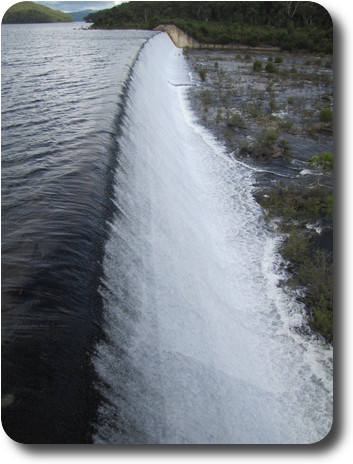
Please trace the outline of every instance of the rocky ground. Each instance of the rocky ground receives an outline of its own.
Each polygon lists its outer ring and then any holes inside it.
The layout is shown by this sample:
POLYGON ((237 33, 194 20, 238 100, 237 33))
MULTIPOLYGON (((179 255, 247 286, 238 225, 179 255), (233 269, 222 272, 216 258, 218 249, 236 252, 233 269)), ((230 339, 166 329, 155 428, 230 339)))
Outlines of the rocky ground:
POLYGON ((333 56, 319 56, 282 53, 276 50, 190 50, 186 48, 184 54, 191 66, 194 86, 190 87, 189 96, 199 118, 227 148, 231 155, 257 168, 255 198, 263 208, 270 227, 274 227, 284 238, 281 252, 286 261, 290 277, 287 283, 291 286, 302 289, 301 295, 308 309, 308 324, 313 331, 324 336, 328 341, 332 341, 332 302, 333 280, 332 273, 333 211, 333 56))

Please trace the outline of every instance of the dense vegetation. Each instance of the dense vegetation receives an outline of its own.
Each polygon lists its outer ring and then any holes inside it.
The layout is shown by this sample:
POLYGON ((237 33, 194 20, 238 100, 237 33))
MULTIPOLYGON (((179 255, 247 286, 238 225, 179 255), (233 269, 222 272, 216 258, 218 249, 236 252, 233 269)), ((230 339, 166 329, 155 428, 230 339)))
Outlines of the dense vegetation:
MULTIPOLYGON (((320 223, 333 224, 333 192, 319 185, 313 190, 306 189, 299 185, 283 186, 278 185, 268 191, 266 196, 262 198, 260 202, 265 209, 269 218, 281 217, 279 227, 286 237, 281 249, 282 256, 291 263, 291 275, 290 284, 294 287, 305 287, 305 293, 303 298, 309 313, 309 323, 314 330, 322 335, 330 342, 333 338, 333 263, 332 250, 327 249, 333 244, 329 239, 326 246, 318 241, 317 236, 306 225, 316 219, 320 223)), ((320 155, 315 155, 318 160, 320 155)))
POLYGON ((202 1, 198 2, 180 1, 170 2, 166 1, 150 2, 142 2, 134 1, 115 6, 111 9, 103 10, 87 15, 86 20, 94 23, 93 28, 129 28, 154 29, 157 25, 165 23, 174 24, 178 26, 198 41, 205 44, 246 44, 252 46, 267 45, 280 47, 285 50, 306 50, 314 52, 332 53, 332 23, 329 13, 320 5, 313 2, 287 2, 243 1, 239 2, 217 1, 202 1))
MULTIPOLYGON (((279 226, 286 237, 281 249, 283 257, 291 263, 292 269, 291 283, 296 287, 301 286, 305 287, 305 295, 303 299, 309 311, 310 325, 314 330, 322 335, 330 342, 333 338, 333 268, 332 243, 330 239, 325 245, 317 241, 317 234, 313 235, 306 225, 316 219, 320 224, 333 224, 333 189, 320 185, 319 180, 315 189, 307 189, 300 185, 279 185, 275 188, 270 189, 261 201, 269 218, 282 217, 279 226)), ((309 165, 322 169, 323 175, 333 176, 333 154, 329 152, 323 152, 312 156, 309 165)))
POLYGON ((44 6, 33 2, 20 2, 10 7, 6 12, 3 18, 2 23, 6 24, 29 23, 41 23, 64 22, 69 22, 73 21, 71 15, 44 6))

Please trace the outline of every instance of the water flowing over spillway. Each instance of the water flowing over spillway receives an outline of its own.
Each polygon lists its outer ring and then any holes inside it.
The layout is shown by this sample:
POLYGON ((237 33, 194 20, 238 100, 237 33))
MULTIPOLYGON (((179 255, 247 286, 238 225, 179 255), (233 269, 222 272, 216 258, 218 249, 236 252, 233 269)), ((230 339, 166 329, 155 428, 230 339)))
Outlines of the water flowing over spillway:
POLYGON ((312 443, 322 439, 330 430, 332 419, 332 379, 331 374, 332 350, 314 339, 306 338, 294 330, 302 324, 301 307, 278 286, 280 258, 276 252, 277 239, 266 227, 259 207, 252 196, 253 180, 251 170, 228 156, 224 149, 195 120, 187 102, 186 89, 190 82, 187 65, 181 53, 165 34, 158 34, 146 43, 140 53, 130 78, 123 118, 120 123, 113 183, 113 199, 115 212, 109 222, 109 236, 104 249, 103 274, 99 291, 103 301, 103 337, 96 345, 93 362, 97 376, 96 387, 102 398, 94 426, 94 442, 102 443, 312 443))

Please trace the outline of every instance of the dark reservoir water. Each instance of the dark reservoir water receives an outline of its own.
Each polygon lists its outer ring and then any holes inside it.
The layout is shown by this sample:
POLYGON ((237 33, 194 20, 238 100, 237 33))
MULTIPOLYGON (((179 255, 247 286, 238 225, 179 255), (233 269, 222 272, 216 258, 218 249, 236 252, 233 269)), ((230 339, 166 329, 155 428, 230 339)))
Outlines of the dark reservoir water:
POLYGON ((74 28, 72 24, 49 25, 2 25, 2 327, 3 383, 2 394, 8 406, 3 410, 3 424, 8 433, 16 439, 26 442, 77 442, 86 441, 88 416, 93 402, 88 354, 97 333, 101 311, 100 299, 97 295, 97 284, 101 272, 102 248, 105 235, 105 221, 112 207, 110 200, 111 172, 116 162, 117 136, 122 97, 131 66, 141 46, 151 34, 147 32, 96 32, 74 28))
POLYGON ((312 443, 326 436, 332 423, 332 348, 314 336, 302 335, 305 313, 302 306, 278 285, 284 277, 277 248, 281 240, 266 227, 260 208, 252 196, 256 173, 245 164, 237 162, 205 129, 197 124, 187 98, 187 87, 192 84, 187 61, 166 35, 134 31, 86 31, 67 25, 2 26, 2 133, 2 418, 6 432, 19 442, 38 443, 312 443))

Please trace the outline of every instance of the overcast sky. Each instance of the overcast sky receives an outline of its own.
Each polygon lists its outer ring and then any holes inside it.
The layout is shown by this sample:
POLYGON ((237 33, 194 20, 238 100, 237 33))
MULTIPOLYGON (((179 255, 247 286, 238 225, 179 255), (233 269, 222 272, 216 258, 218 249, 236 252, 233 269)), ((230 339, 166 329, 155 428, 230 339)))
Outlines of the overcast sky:
POLYGON ((38 1, 36 2, 54 9, 66 12, 80 11, 89 9, 98 10, 102 9, 111 8, 116 4, 122 2, 116 1, 86 1, 38 1))

